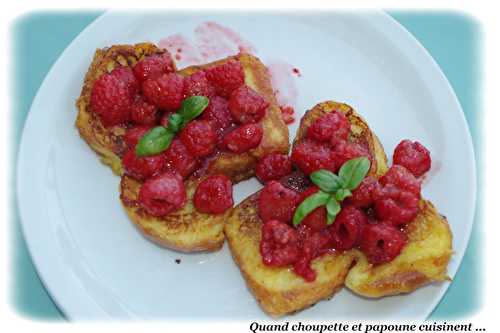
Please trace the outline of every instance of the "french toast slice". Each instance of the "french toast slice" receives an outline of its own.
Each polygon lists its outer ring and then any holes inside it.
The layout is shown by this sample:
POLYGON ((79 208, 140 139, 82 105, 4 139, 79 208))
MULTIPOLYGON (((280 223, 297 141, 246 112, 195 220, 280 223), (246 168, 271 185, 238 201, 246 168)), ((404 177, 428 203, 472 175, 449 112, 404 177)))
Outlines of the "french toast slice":
POLYGON ((126 149, 126 145, 123 139, 126 129, 124 126, 113 126, 108 128, 104 126, 97 115, 91 111, 90 104, 90 95, 95 81, 103 74, 110 71, 117 66, 132 66, 144 57, 166 52, 151 43, 140 43, 133 45, 115 45, 108 48, 100 49, 96 49, 93 59, 85 76, 83 86, 79 97, 76 102, 78 113, 75 125, 78 130, 80 135, 95 152, 100 156, 100 160, 105 164, 110 166, 113 172, 120 176, 123 172, 121 157, 126 149))
MULTIPOLYGON (((93 84, 98 77, 118 65, 125 66, 132 66, 145 56, 165 52, 149 42, 135 45, 116 45, 106 49, 98 49, 85 78, 81 94, 77 101, 78 113, 76 124, 81 136, 100 157, 102 162, 110 166, 114 173, 121 176, 120 197, 123 206, 131 220, 146 237, 163 246, 185 252, 202 251, 213 251, 219 249, 224 241, 223 230, 224 214, 218 215, 200 214, 193 206, 191 200, 197 185, 201 179, 192 178, 186 181, 185 185, 188 196, 188 202, 184 207, 164 218, 158 218, 148 214, 137 205, 137 196, 141 183, 131 177, 125 176, 121 160, 126 148, 123 138, 126 130, 124 126, 104 127, 98 117, 90 110, 89 101, 93 84)), ((281 112, 276 100, 267 68, 257 57, 247 54, 238 55, 200 66, 191 66, 179 71, 179 75, 188 76, 198 71, 222 64, 233 59, 239 60, 244 72, 246 84, 265 98, 270 104, 262 121, 263 137, 258 147, 242 154, 222 152, 208 161, 204 167, 203 175, 223 174, 227 176, 235 183, 251 177, 254 173, 254 168, 259 159, 271 152, 288 153, 289 147, 288 129, 281 117, 281 112)))
MULTIPOLYGON (((370 297, 378 297, 410 292, 425 284, 446 279, 446 268, 452 253, 451 246, 451 232, 445 218, 441 216, 430 202, 423 199, 420 202, 420 213, 405 231, 409 240, 402 253, 391 262, 380 265, 371 265, 361 251, 355 249, 340 253, 327 254, 313 260, 312 267, 317 273, 316 281, 306 282, 289 268, 280 268, 270 267, 263 264, 259 249, 262 222, 257 211, 258 193, 248 198, 234 208, 227 220, 224 230, 233 256, 248 286, 265 312, 273 316, 278 316, 298 311, 314 304, 323 299, 330 297, 344 285, 357 294, 370 297)), ((379 141, 363 119, 349 105, 332 102, 325 102, 317 105, 305 114, 301 121, 294 144, 300 142, 304 137, 308 126, 325 113, 337 110, 345 113, 351 123, 351 140, 363 140, 374 158, 368 175, 380 177, 388 170, 386 155, 379 141)))
POLYGON ((223 228, 224 222, 230 211, 220 214, 207 214, 197 211, 193 204, 192 200, 197 186, 202 179, 190 179, 185 182, 185 186, 187 198, 186 204, 180 209, 162 218, 155 217, 149 214, 141 207, 137 201, 139 191, 141 183, 133 178, 126 175, 121 177, 120 190, 120 199, 125 210, 130 219, 142 233, 147 238, 153 241, 159 245, 183 252, 212 251, 219 250, 222 246, 224 241, 223 228))
MULTIPOLYGON (((263 264, 259 249, 261 237, 261 227, 263 222, 257 212, 258 192, 245 200, 233 209, 224 226, 224 231, 234 259, 238 266, 248 286, 265 312, 274 316, 278 316, 297 311, 312 305, 323 299, 330 297, 342 287, 346 276, 350 268, 354 263, 354 256, 337 253, 325 255, 315 259, 311 265, 317 273, 316 281, 306 282, 289 268, 270 267, 263 264)), ((350 140, 362 140, 375 158, 368 173, 373 176, 383 175, 387 169, 387 160, 383 149, 378 139, 361 116, 348 105, 334 102, 325 102, 317 105, 306 113, 302 119, 294 145, 304 138, 306 129, 318 118, 327 113, 336 110, 345 113, 351 124, 350 140)))
MULTIPOLYGON (((215 158, 210 160, 206 168, 206 174, 223 174, 229 177, 235 183, 253 176, 255 166, 259 159, 271 152, 287 153, 289 149, 288 129, 281 116, 281 112, 275 97, 267 67, 256 57, 248 54, 239 54, 221 60, 199 66, 191 66, 178 71, 180 75, 187 76, 201 70, 225 63, 232 59, 239 60, 243 68, 246 84, 265 98, 270 103, 265 116, 261 121, 263 129, 263 137, 258 147, 242 154, 237 154, 225 152, 221 153, 215 158)), ((134 45, 117 45, 104 49, 96 50, 94 57, 85 77, 81 94, 76 103, 78 110, 76 125, 81 136, 100 157, 102 162, 110 166, 115 174, 122 175, 123 171, 121 160, 126 148, 123 138, 126 128, 122 126, 104 127, 99 119, 90 109, 90 95, 94 82, 104 73, 119 65, 126 66, 132 66, 145 56, 166 52, 150 43, 143 43, 134 45)))

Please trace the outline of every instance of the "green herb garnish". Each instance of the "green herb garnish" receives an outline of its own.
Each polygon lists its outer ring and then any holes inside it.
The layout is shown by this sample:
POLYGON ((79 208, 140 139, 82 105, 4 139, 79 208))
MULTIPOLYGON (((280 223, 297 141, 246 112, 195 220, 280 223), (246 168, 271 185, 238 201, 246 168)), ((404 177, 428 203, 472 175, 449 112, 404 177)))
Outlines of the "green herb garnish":
POLYGON ((205 110, 209 103, 209 99, 204 96, 192 96, 187 98, 183 101, 180 109, 175 113, 169 116, 168 127, 159 126, 155 127, 150 130, 141 138, 136 146, 136 154, 138 157, 156 155, 166 150, 170 145, 175 135, 191 121, 200 115, 205 110))
POLYGON ((326 206, 327 212, 327 225, 331 225, 335 220, 336 217, 341 210, 340 202, 352 195, 351 191, 357 188, 367 174, 370 168, 370 162, 368 158, 361 157, 349 160, 342 165, 337 175, 330 171, 323 169, 313 172, 310 176, 311 181, 321 189, 314 194, 306 198, 297 208, 294 214, 293 223, 297 227, 307 215, 320 206, 326 206))

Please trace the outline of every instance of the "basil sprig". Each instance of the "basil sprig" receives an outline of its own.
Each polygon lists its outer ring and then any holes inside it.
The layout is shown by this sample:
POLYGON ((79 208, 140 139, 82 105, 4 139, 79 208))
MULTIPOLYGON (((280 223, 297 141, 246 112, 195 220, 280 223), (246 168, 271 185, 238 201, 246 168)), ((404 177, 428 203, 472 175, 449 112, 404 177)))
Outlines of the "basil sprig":
POLYGON ((175 135, 191 121, 200 115, 205 110, 209 103, 209 99, 204 96, 192 96, 185 99, 182 103, 180 108, 177 112, 170 115, 167 127, 159 126, 155 127, 150 130, 141 138, 136 146, 136 155, 140 157, 145 156, 157 155, 167 149, 170 145, 175 135))
POLYGON ((314 194, 306 198, 297 208, 293 217, 293 222, 294 226, 299 225, 306 216, 318 207, 326 206, 327 214, 327 225, 331 225, 335 220, 336 217, 341 210, 340 202, 352 195, 352 190, 356 189, 368 173, 371 164, 368 158, 364 157, 360 157, 349 160, 342 165, 337 175, 328 170, 323 169, 313 172, 310 176, 311 181, 321 189, 314 194))

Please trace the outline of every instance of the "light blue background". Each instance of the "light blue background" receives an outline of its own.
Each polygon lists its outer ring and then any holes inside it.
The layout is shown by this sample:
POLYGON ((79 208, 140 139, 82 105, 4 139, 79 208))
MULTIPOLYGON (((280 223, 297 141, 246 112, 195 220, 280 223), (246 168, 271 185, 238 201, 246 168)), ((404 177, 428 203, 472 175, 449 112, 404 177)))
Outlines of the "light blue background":
MULTIPOLYGON (((473 19, 453 12, 391 12, 390 14, 413 34, 431 54, 441 67, 457 94, 468 122, 474 142, 478 171, 483 170, 481 134, 482 112, 479 102, 481 63, 480 57, 481 51, 480 28, 473 19)), ((41 83, 49 69, 69 43, 90 23, 99 16, 101 12, 64 12, 60 13, 38 12, 20 17, 12 28, 12 37, 14 66, 11 71, 13 87, 12 93, 14 109, 11 114, 12 135, 9 139, 13 143, 11 153, 12 161, 16 161, 16 156, 23 125, 33 99, 41 83)), ((13 254, 12 261, 13 271, 12 299, 14 308, 24 315, 34 318, 46 320, 59 320, 65 318, 53 302, 38 277, 28 252, 20 228, 16 202, 13 194, 11 203, 13 208, 13 254)), ((430 319, 443 319, 460 318, 471 314, 479 309, 481 304, 482 284, 481 245, 483 222, 481 211, 482 194, 480 190, 478 197, 478 207, 474 226, 468 249, 456 277, 441 302, 432 315, 430 319)), ((11 168, 11 189, 15 188, 14 168, 11 168)), ((482 179, 478 178, 478 188, 482 189, 482 179)))

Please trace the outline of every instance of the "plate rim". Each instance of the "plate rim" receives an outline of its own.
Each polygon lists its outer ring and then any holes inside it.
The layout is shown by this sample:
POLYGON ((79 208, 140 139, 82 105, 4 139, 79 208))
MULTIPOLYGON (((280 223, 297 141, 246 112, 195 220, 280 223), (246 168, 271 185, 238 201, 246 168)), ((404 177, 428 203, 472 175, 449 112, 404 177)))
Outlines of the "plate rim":
MULTIPOLYGON (((103 21, 114 14, 122 13, 125 11, 106 11, 94 20, 79 33, 68 45, 53 64, 40 85, 34 98, 24 124, 18 151, 15 172, 17 207, 19 214, 22 234, 25 240, 29 254, 40 280, 54 302, 67 319, 74 320, 89 318, 114 318, 94 301, 89 293, 83 293, 77 298, 72 295, 62 292, 57 286, 57 277, 52 276, 46 268, 46 263, 35 249, 34 235, 30 236, 30 232, 25 209, 29 209, 23 202, 24 184, 21 171, 23 164, 29 162, 24 159, 26 147, 27 135, 25 129, 32 120, 33 116, 33 110, 39 102, 41 93, 53 75, 58 64, 73 48, 84 40, 85 36, 103 21)), ((465 131, 466 135, 467 149, 471 157, 469 166, 473 175, 471 184, 473 188, 472 195, 472 208, 467 220, 471 222, 467 226, 464 248, 461 252, 455 270, 449 274, 452 279, 459 270, 468 247, 472 229, 475 223, 474 217, 477 209, 477 180, 476 157, 471 134, 461 105, 449 81, 435 60, 415 36, 414 36, 392 16, 382 10, 371 10, 366 18, 378 24, 384 34, 392 35, 399 35, 399 38, 407 38, 421 54, 417 54, 419 58, 426 61, 432 68, 432 72, 438 75, 445 84, 444 88, 452 98, 452 102, 459 111, 460 125, 465 131)), ((446 283, 446 287, 440 288, 438 295, 421 319, 427 318, 434 310, 448 290, 450 283, 446 283)), ((78 279, 74 277, 69 277, 70 282, 78 284, 78 279)), ((362 16, 364 12, 354 11, 352 12, 362 16)), ((140 14, 147 15, 147 11, 140 14)), ((276 11, 268 11, 269 14, 276 11)), ((133 314, 129 315, 134 318, 133 314)))

